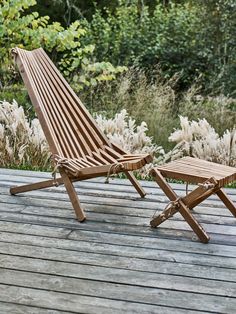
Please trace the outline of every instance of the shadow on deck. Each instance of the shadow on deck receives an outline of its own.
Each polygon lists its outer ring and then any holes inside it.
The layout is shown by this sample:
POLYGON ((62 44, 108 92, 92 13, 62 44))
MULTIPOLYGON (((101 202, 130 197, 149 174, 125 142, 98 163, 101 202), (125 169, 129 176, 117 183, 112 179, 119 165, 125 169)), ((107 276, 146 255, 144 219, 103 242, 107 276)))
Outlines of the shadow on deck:
MULTIPOLYGON (((9 187, 50 178, 50 174, 26 171, 0 169, 0 314, 37 314, 96 313, 106 314, 121 313, 213 313, 236 313, 236 220, 215 196, 210 198, 194 210, 195 215, 211 237, 210 244, 203 244, 198 241, 186 223, 177 215, 156 229, 149 228, 150 218, 156 210, 162 210, 168 201, 154 182, 141 182, 148 194, 144 200, 140 198, 127 180, 111 180, 110 185, 104 184, 104 178, 95 179, 76 183, 77 190, 87 215, 87 222, 80 224, 75 220, 73 210, 63 187, 54 188, 31 192, 14 196, 9 196, 9 187)), ((174 184, 179 193, 185 194, 185 185, 174 184)), ((236 201, 236 190, 232 189, 227 191, 233 201, 236 201)))

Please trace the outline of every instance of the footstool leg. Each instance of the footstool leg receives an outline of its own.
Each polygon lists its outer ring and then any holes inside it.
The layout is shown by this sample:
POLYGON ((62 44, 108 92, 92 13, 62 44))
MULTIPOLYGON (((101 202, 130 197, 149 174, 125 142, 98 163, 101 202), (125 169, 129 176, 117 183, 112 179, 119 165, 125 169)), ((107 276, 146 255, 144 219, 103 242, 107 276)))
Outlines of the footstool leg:
POLYGON ((221 189, 216 192, 216 193, 218 196, 222 201, 225 205, 230 211, 233 215, 235 218, 236 216, 236 208, 235 204, 231 201, 225 192, 221 189))
POLYGON ((180 212, 180 213, 186 221, 202 242, 206 243, 209 241, 209 237, 205 231, 202 227, 197 221, 192 214, 187 206, 177 195, 166 181, 159 171, 158 170, 154 168, 151 172, 155 180, 160 187, 166 195, 170 200, 171 201, 175 203, 175 209, 170 210, 170 215, 167 215, 167 209, 161 214, 153 219, 152 219, 150 223, 152 227, 155 227, 164 221, 172 216, 178 211, 180 212), (175 202, 178 202, 179 206, 177 207, 175 202))

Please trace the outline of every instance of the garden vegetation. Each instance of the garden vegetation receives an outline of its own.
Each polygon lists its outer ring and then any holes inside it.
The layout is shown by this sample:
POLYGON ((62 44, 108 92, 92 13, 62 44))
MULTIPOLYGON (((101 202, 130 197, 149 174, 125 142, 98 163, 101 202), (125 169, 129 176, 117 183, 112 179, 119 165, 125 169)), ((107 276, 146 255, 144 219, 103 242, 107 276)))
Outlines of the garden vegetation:
POLYGON ((155 163, 165 162, 183 155, 189 155, 226 164, 235 166, 236 154, 235 146, 236 142, 235 128, 236 120, 236 2, 232 0, 177 0, 173 1, 117 0, 112 1, 52 0, 47 5, 44 1, 26 0, 1 0, 0 5, 0 127, 0 166, 37 167, 47 170, 50 166, 50 158, 45 140, 24 86, 10 56, 10 49, 16 46, 31 50, 42 46, 63 73, 107 135, 131 152, 154 152, 156 156, 155 163))

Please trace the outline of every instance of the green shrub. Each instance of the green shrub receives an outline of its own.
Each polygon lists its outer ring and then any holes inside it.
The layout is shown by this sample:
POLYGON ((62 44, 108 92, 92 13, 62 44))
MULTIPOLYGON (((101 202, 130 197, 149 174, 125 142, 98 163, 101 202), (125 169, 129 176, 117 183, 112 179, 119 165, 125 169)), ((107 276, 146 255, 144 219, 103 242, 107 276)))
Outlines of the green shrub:
POLYGON ((87 28, 87 35, 82 39, 86 44, 90 41, 94 42, 97 48, 95 53, 97 60, 110 60, 113 64, 132 65, 152 70, 154 65, 159 64, 164 71, 166 76, 170 77, 177 72, 183 71, 182 78, 182 82, 190 82, 195 76, 200 74, 206 68, 207 56, 203 45, 197 41, 197 36, 201 28, 198 17, 197 8, 186 3, 181 5, 171 4, 168 10, 161 4, 157 5, 152 15, 150 14, 148 6, 143 6, 141 10, 138 5, 138 1, 132 1, 127 4, 127 1, 120 1, 116 10, 111 12, 106 8, 104 13, 100 10, 96 11, 91 22, 84 21, 80 22, 87 28))
POLYGON ((1 65, 0 76, 0 82, 2 86, 8 86, 16 79, 15 72, 10 59, 10 49, 16 46, 28 49, 34 49, 42 46, 50 55, 55 62, 57 62, 60 68, 69 79, 74 78, 74 82, 79 89, 90 84, 94 85, 97 81, 113 79, 116 74, 125 70, 123 67, 117 68, 112 67, 110 63, 93 63, 93 56, 94 46, 91 42, 86 45, 81 45, 81 38, 85 35, 85 31, 77 20, 67 28, 63 28, 60 23, 54 22, 50 24, 48 16, 39 17, 38 12, 27 13, 27 9, 36 4, 36 0, 5 0, 0 3, 0 39, 1 43, 0 52, 0 61, 1 65))
POLYGON ((136 66, 148 71, 151 77, 153 68, 158 64, 161 68, 166 78, 172 77, 177 72, 182 74, 179 82, 178 89, 183 90, 191 86, 196 78, 200 78, 204 90, 215 95, 222 93, 234 95, 236 91, 235 85, 236 71, 236 42, 235 38, 236 26, 236 5, 235 0, 211 0, 207 1, 201 0, 191 0, 178 2, 169 0, 166 6, 160 1, 152 1, 157 4, 151 11, 149 6, 145 5, 140 6, 140 1, 136 0, 128 1, 120 0, 116 9, 96 10, 91 21, 81 20, 82 25, 87 29, 87 35, 81 40, 86 44, 92 41, 96 46, 95 56, 98 61, 107 60, 116 65, 136 66))

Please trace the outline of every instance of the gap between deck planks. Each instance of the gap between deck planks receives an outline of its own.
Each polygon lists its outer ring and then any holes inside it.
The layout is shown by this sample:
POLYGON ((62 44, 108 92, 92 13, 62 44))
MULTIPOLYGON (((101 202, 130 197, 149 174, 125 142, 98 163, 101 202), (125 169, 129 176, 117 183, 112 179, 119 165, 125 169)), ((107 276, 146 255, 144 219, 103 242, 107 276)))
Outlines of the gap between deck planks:
MULTIPOLYGON (((128 229, 126 232, 125 229, 126 228, 123 224, 123 222, 120 224, 118 219, 118 223, 114 225, 113 229, 112 225, 108 225, 109 229, 108 232, 114 230, 112 231, 121 232, 132 233, 132 229, 136 233, 136 226, 132 227, 132 221, 130 226, 128 222, 128 229)), ((29 222, 32 218, 32 222, 36 224, 44 224, 46 218, 46 223, 49 224, 48 223, 53 220, 49 217, 48 218, 40 216, 32 217, 29 215, 21 215, 22 218, 25 217, 25 222, 29 222)), ((97 219, 94 220, 97 222, 95 227, 91 218, 90 224, 86 224, 80 225, 75 221, 71 218, 70 224, 76 228, 95 228, 96 231, 97 225, 102 223, 98 221, 99 217, 97 221, 97 219)), ((169 231, 173 236, 173 231, 170 231, 173 229, 172 222, 170 222, 170 226, 171 230, 166 229, 168 226, 169 221, 164 228, 159 228, 157 233, 159 235, 164 234, 168 235, 169 231)), ((149 224, 146 221, 143 228, 142 224, 138 226, 138 230, 142 231, 143 230, 146 234, 149 233, 153 235, 157 234, 153 232, 153 230, 148 229, 145 225, 149 224)), ((8 213, 2 213, 2 217, 5 217, 5 220, 9 219, 13 221, 14 221, 14 214, 8 213)), ((235 229, 233 227, 228 230, 228 227, 224 228, 224 226, 221 227, 225 230, 225 232, 229 234, 234 233, 233 229, 235 229)), ((63 219, 56 220, 55 218, 54 222, 56 222, 63 227, 64 225, 63 219)), ((221 231, 217 225, 213 225, 213 232, 215 229, 217 233, 221 231)), ((186 226, 185 222, 180 222, 179 220, 179 226, 183 226, 183 229, 186 229, 187 226, 186 226)), ((13 200, 17 200, 22 199, 22 195, 21 197, 17 196, 19 197, 9 197, 13 200)), ((104 223, 111 221, 108 215, 108 219, 104 223)), ((40 191, 38 192, 33 192, 40 196, 40 191)), ((185 230, 181 230, 182 234, 187 232, 185 230)), ((101 221, 102 220, 102 216, 100 216, 101 221)), ((47 195, 48 195, 49 198, 49 192, 47 195)), ((230 239, 229 237, 228 240, 230 239)))
MULTIPOLYGON (((0 175, 5 175, 12 178, 17 177, 25 178, 23 179, 32 178, 36 182, 41 179, 43 180, 52 178, 51 173, 52 172, 43 172, 26 170, 22 170, 8 169, 0 168, 0 175)), ((131 185, 129 180, 127 179, 118 179, 116 178, 111 180, 111 184, 113 185, 124 186, 130 187, 131 185)), ((156 190, 156 186, 159 191, 159 189, 157 186, 154 181, 142 181, 144 180, 140 181, 143 187, 152 188, 150 189, 156 190)), ((98 177, 100 178, 91 179, 79 182, 79 184, 85 183, 87 182, 103 184, 104 182, 104 177, 98 177)), ((175 189, 185 190, 185 185, 176 183, 172 183, 175 187, 175 189)), ((236 195, 236 189, 226 188, 227 194, 231 195, 230 191, 232 194, 236 195)), ((189 185, 190 190, 193 186, 194 185, 189 184, 189 185)), ((133 191, 135 190, 131 187, 133 191)))
MULTIPOLYGON (((106 190, 113 192, 118 192, 120 191, 133 194, 135 193, 137 196, 137 193, 128 180, 124 179, 117 179, 111 180, 111 184, 106 184, 104 176, 99 178, 86 180, 74 183, 75 185, 81 187, 82 189, 89 187, 89 188, 96 187, 96 189, 105 191, 106 190)), ((35 177, 31 176, 23 176, 23 174, 11 175, 5 173, 1 173, 2 169, 0 169, 0 181, 26 183, 33 183, 38 181, 42 181, 46 179, 52 179, 50 173, 41 173, 45 175, 35 177)), ((147 189, 147 190, 150 195, 155 194, 159 195, 163 195, 163 194, 159 187, 152 181, 140 181, 143 187, 147 189)), ((180 184, 172 183, 171 185, 176 189, 185 192, 185 184, 180 184)), ((227 193, 236 197, 236 193, 234 193, 234 189, 227 188, 227 193)), ((195 185, 189 185, 190 191, 195 185)), ((214 199, 218 200, 219 199, 215 197, 210 199, 214 199)), ((60 190, 60 186, 58 189, 60 190)))
MULTIPOLYGON (((108 231, 116 230, 118 232, 122 232, 122 229, 125 232, 136 232, 137 225, 138 227, 137 232, 143 231, 147 234, 154 235, 157 233, 148 226, 148 219, 143 219, 134 217, 130 217, 122 215, 118 218, 116 215, 110 214, 100 213, 102 214, 91 213, 90 224, 89 222, 81 225, 74 220, 72 215, 69 221, 68 216, 65 211, 61 212, 64 214, 61 218, 56 209, 50 209, 46 210, 42 209, 41 212, 31 213, 28 214, 23 212, 26 211, 27 213, 27 207, 21 211, 23 213, 18 213, 6 212, 2 211, 0 214, 3 219, 7 220, 24 219, 21 221, 29 222, 29 221, 33 222, 37 224, 48 224, 52 223, 52 225, 56 224, 62 227, 66 225, 75 228, 83 229, 87 229, 94 228, 94 222, 96 222, 96 225, 107 226, 108 231), (49 214, 51 210, 52 214, 49 214), (65 216, 67 219, 64 219, 65 216)), ((235 228, 233 219, 230 216, 228 219, 232 227, 228 228, 229 225, 217 225, 217 220, 216 223, 208 221, 208 230, 216 234, 229 235, 234 235, 234 230, 235 228)), ((189 229, 186 223, 179 220, 173 220, 168 222, 167 222, 163 228, 159 228, 157 232, 168 232, 174 229, 179 229, 183 232, 185 232, 189 229), (169 231, 165 230, 169 228, 169 231)), ((41 192, 32 192, 37 194, 41 192)))
MULTIPOLYGON (((0 170, 0 292, 0 308, 9 310, 11 314, 31 313, 29 309, 39 309, 31 314, 38 313, 54 314, 83 313, 194 313, 236 313, 236 307, 236 240, 235 224, 229 213, 213 198, 205 205, 196 209, 196 214, 201 221, 205 222, 206 228, 211 229, 212 241, 207 246, 191 240, 191 234, 179 219, 173 219, 169 225, 159 230, 149 230, 147 224, 150 213, 154 210, 155 204, 161 198, 164 206, 165 199, 153 182, 147 182, 147 189, 153 194, 146 200, 139 201, 135 192, 122 180, 110 185, 104 194, 105 185, 96 186, 100 179, 77 184, 90 219, 87 223, 79 225, 73 218, 73 213, 62 188, 29 193, 16 197, 8 196, 8 185, 41 180, 33 177, 33 171, 24 178, 24 172, 10 171, 12 177, 7 178, 7 170, 0 170), (38 204, 44 198, 46 203, 38 204), (18 298, 15 304, 14 293, 18 298)), ((176 185, 184 193, 184 186, 176 185)), ((45 174, 35 174, 43 179, 45 174)), ((232 189, 232 198, 236 196, 232 189)))
MULTIPOLYGON (((162 257, 162 260, 167 260, 168 254, 163 255, 163 249, 167 252, 174 252, 173 255, 178 252, 185 253, 193 253, 193 256, 200 254, 223 257, 236 257, 236 251, 234 246, 227 245, 213 244, 211 243, 204 247, 199 243, 194 243, 194 247, 190 241, 177 241, 173 239, 168 239, 168 248, 166 245, 166 239, 160 238, 149 237, 147 242, 147 237, 123 234, 110 233, 108 238, 107 232, 99 231, 79 230, 79 232, 68 229, 55 227, 51 228, 51 227, 29 224, 13 222, 0 221, 0 230, 2 238, 9 243, 13 237, 14 241, 25 241, 28 239, 29 243, 37 243, 42 240, 44 244, 47 243, 48 247, 57 246, 59 247, 63 245, 63 248, 75 250, 79 250, 83 246, 91 248, 90 250, 98 249, 103 244, 109 245, 108 252, 112 250, 111 252, 124 252, 128 253, 131 248, 136 250, 137 256, 141 258, 147 248, 145 256, 150 256, 149 258, 154 259, 158 257, 162 257), (139 250, 142 250, 142 254, 139 256, 139 250), (110 245, 115 245, 113 249, 110 245), (158 251, 162 251, 159 255, 158 251), (130 248, 127 250, 126 247, 130 248)), ((177 261, 174 258, 170 261, 177 261)))

